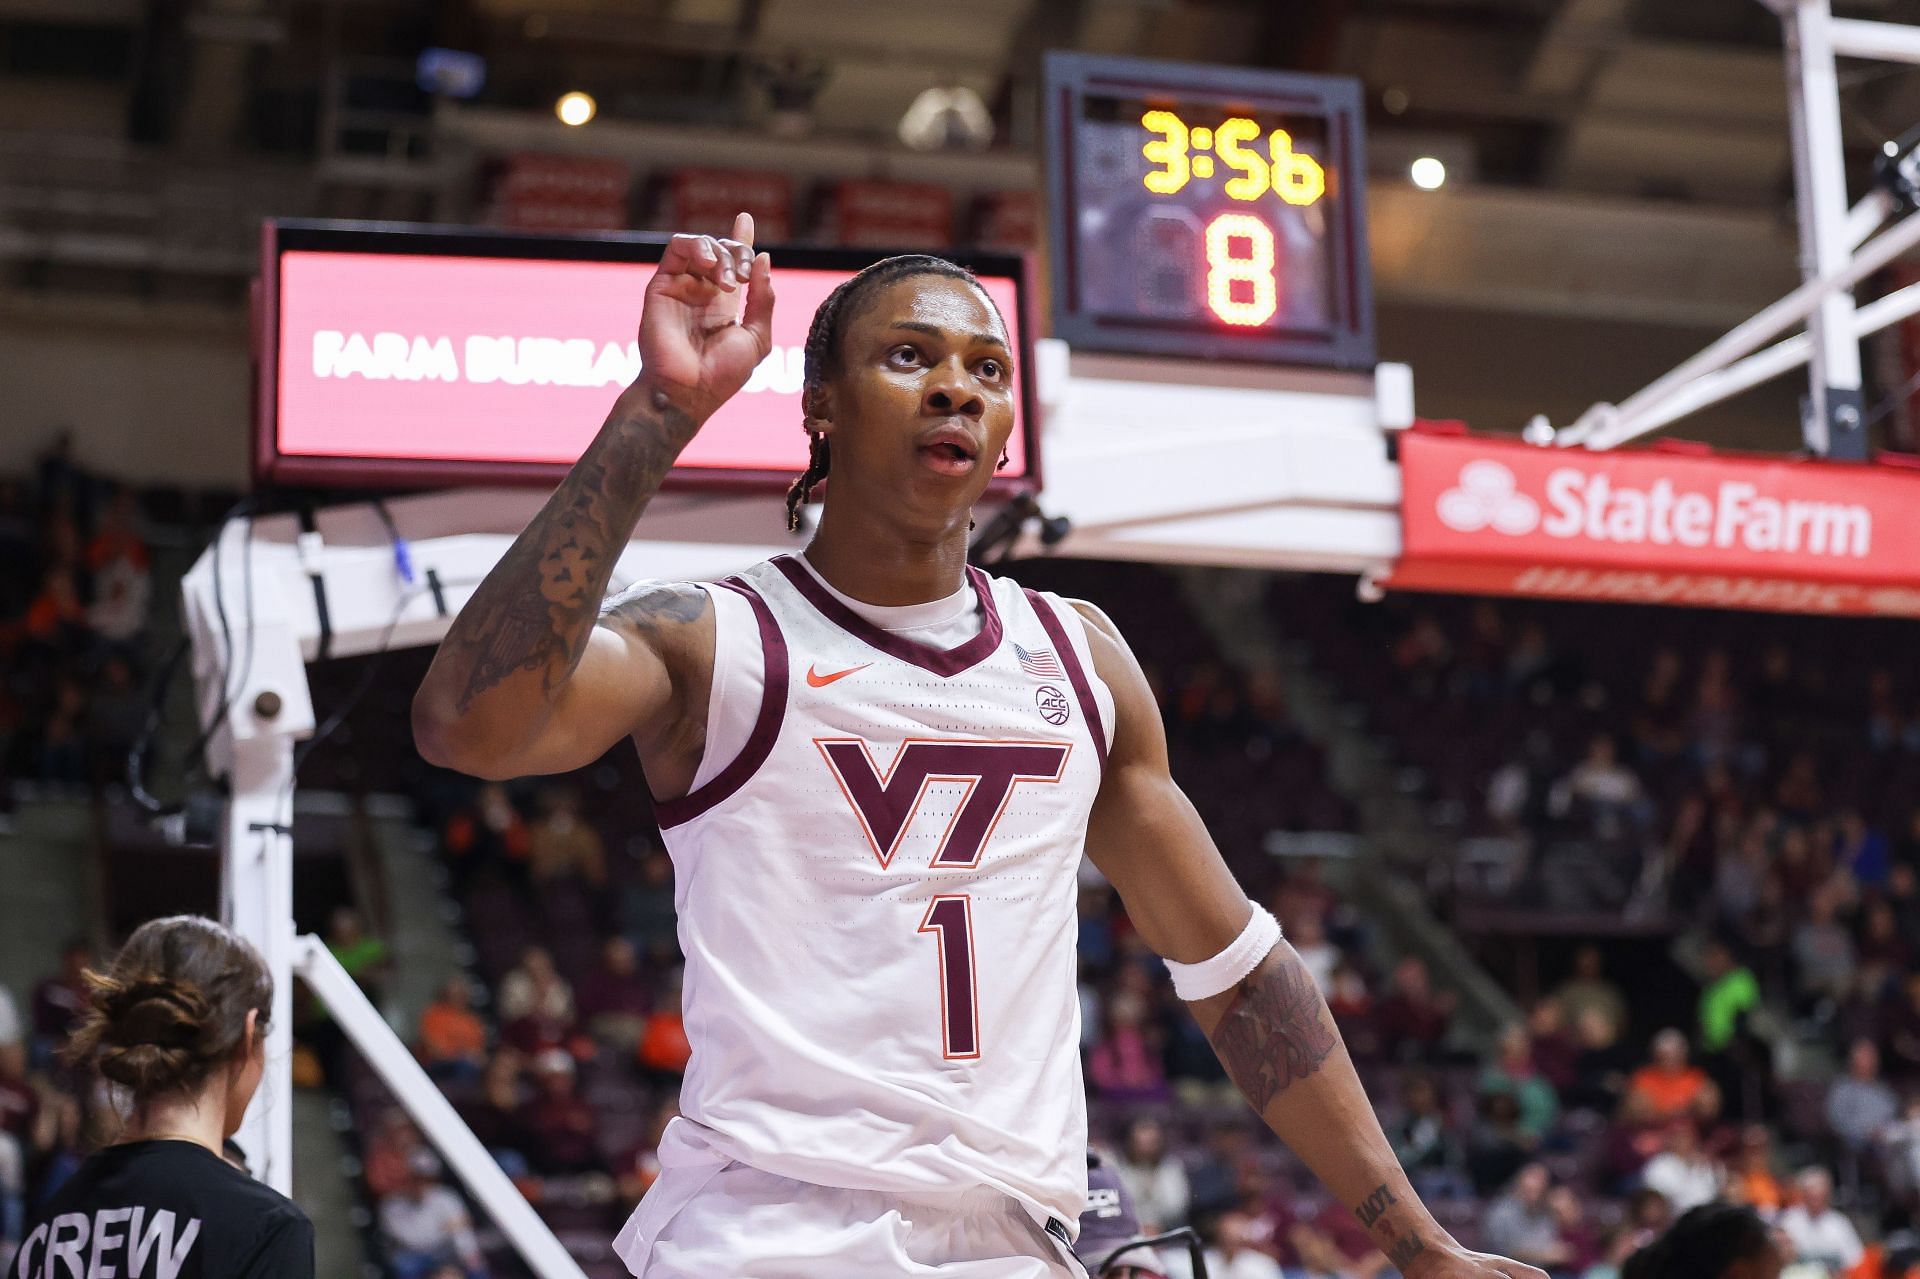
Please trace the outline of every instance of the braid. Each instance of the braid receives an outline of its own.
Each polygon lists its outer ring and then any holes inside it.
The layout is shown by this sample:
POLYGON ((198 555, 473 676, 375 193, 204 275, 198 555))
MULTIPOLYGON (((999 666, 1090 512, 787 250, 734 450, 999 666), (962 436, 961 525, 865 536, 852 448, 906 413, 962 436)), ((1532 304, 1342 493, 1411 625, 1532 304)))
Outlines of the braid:
MULTIPOLYGON (((868 266, 836 287, 815 312, 804 348, 803 402, 810 421, 818 393, 828 378, 839 372, 840 348, 846 325, 858 313, 860 301, 877 289, 902 278, 919 275, 935 275, 964 280, 978 287, 978 280, 972 271, 948 260, 930 255, 910 254, 887 258, 868 266)), ((787 493, 788 530, 799 531, 801 507, 809 500, 813 488, 829 475, 830 453, 827 438, 808 429, 811 440, 808 467, 792 484, 787 493)))
POLYGON ((814 486, 828 474, 830 464, 829 443, 824 435, 814 434, 811 438, 808 468, 790 486, 787 495, 787 527, 790 532, 799 532, 801 524, 801 508, 807 501, 814 486))

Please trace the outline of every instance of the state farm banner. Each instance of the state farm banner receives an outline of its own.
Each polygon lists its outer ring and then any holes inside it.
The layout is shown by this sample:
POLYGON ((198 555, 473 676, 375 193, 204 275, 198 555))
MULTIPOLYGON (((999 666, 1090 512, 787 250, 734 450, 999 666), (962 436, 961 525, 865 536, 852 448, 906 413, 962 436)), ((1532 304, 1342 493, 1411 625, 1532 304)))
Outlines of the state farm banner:
POLYGON ((1850 465, 1654 450, 1596 452, 1536 447, 1514 441, 1416 430, 1401 438, 1403 549, 1387 588, 1823 613, 1920 616, 1920 472, 1903 467, 1850 465))

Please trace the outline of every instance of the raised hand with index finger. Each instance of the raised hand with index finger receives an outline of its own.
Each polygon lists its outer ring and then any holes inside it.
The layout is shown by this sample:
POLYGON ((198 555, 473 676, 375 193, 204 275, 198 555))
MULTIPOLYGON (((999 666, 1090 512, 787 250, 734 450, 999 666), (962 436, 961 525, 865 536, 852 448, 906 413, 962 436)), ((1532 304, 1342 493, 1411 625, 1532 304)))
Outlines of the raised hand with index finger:
POLYGON ((750 213, 737 214, 730 238, 676 233, 669 242, 646 290, 638 337, 643 379, 656 385, 682 409, 702 421, 745 384, 757 364, 771 351, 771 322, 774 302, 768 254, 753 252, 754 223, 750 213))

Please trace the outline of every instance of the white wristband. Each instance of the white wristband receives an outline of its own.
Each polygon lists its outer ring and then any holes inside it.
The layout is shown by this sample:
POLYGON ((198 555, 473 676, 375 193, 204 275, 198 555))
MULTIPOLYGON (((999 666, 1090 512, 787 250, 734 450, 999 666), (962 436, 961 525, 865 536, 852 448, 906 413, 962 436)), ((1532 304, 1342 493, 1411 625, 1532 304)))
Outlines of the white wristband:
POLYGON ((1227 991, 1248 976, 1266 957, 1282 938, 1281 926, 1270 912, 1256 904, 1251 919, 1235 940, 1211 958, 1193 965, 1165 960, 1177 997, 1188 1002, 1202 1000, 1227 991))

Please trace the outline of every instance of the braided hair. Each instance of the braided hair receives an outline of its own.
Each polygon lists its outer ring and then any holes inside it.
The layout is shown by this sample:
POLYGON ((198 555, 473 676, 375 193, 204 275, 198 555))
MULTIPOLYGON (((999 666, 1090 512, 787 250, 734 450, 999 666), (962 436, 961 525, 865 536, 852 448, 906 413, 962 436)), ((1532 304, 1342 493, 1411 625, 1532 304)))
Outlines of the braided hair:
MULTIPOLYGON (((979 288, 979 282, 972 270, 937 256, 913 254, 887 258, 868 266, 837 286, 814 313, 804 352, 803 403, 810 419, 817 395, 828 379, 840 371, 841 346, 847 324, 858 314, 862 299, 886 285, 910 276, 933 275, 963 280, 979 288)), ((816 485, 828 476, 830 465, 829 441, 824 434, 810 432, 809 462, 805 471, 792 483, 787 493, 788 530, 797 532, 801 524, 801 511, 816 485)))

